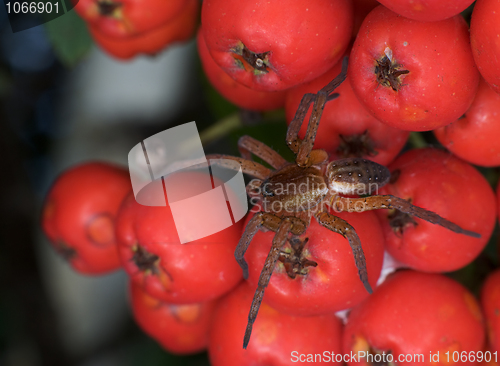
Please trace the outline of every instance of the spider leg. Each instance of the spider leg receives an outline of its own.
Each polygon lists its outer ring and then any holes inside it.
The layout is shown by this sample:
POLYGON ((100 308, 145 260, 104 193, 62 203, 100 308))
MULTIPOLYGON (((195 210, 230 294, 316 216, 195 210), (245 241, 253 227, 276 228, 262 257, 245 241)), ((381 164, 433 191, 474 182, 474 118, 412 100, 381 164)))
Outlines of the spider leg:
POLYGON ((366 290, 371 294, 373 291, 369 283, 365 257, 360 240, 354 228, 344 220, 340 218, 323 211, 318 213, 315 217, 319 224, 332 231, 338 233, 348 240, 350 246, 352 251, 359 276, 366 290))
POLYGON ((238 144, 239 150, 241 155, 244 159, 251 160, 251 155, 253 154, 270 164, 273 168, 277 169, 285 165, 287 161, 271 148, 265 144, 249 136, 244 136, 239 139, 238 144))
POLYGON ((297 154, 296 163, 300 166, 304 166, 308 164, 309 156, 313 148, 314 142, 322 113, 325 105, 329 100, 333 99, 337 96, 331 93, 345 80, 347 73, 347 57, 345 57, 342 64, 342 71, 337 77, 324 87, 316 94, 305 94, 287 131, 286 142, 293 152, 297 154), (314 101, 314 103, 306 134, 302 141, 298 136, 299 132, 306 114, 309 108, 310 103, 314 101))
POLYGON ((276 232, 276 234, 273 240, 271 249, 267 257, 262 271, 259 278, 258 287, 254 296, 249 313, 247 326, 244 337, 243 348, 246 349, 250 339, 252 328, 258 313, 263 297, 265 289, 269 282, 276 263, 280 255, 280 249, 286 242, 289 233, 292 229, 293 224, 291 218, 284 218, 280 223, 276 232))
POLYGON ((247 250, 250 243, 255 235, 259 230, 263 222, 262 216, 265 215, 261 212, 259 212, 249 221, 236 248, 235 253, 235 258, 238 263, 243 271, 243 275, 244 279, 248 279, 249 274, 248 265, 245 259, 244 260, 244 255, 247 250))
POLYGON ((338 93, 334 93, 330 94, 327 98, 327 102, 328 102, 335 99, 339 97, 341 95, 338 93))
POLYGON ((353 198, 337 197, 334 203, 334 208, 340 211, 357 212, 380 209, 395 209, 419 218, 434 224, 436 224, 457 233, 462 234, 476 238, 480 238, 481 235, 475 232, 463 229, 458 225, 444 218, 433 212, 411 204, 411 203, 404 199, 390 195, 378 195, 362 198, 353 198))
MULTIPOLYGON (((274 214, 263 212, 259 212, 249 221, 235 250, 235 259, 239 264, 243 271, 243 275, 244 279, 247 279, 249 274, 248 269, 248 265, 244 258, 246 252, 250 243, 255 235, 261 227, 264 227, 275 232, 279 229, 280 224, 283 220, 274 214)), ((285 219, 293 224, 292 233, 295 235, 301 235, 306 229, 306 222, 298 218, 292 217, 285 219)))
POLYGON ((286 142, 290 149, 296 154, 298 153, 300 145, 302 144, 302 139, 299 138, 298 135, 310 105, 315 99, 316 95, 311 93, 308 93, 303 96, 295 115, 290 124, 288 128, 286 138, 286 142))
MULTIPOLYGON (((286 137, 286 141, 290 149, 296 154, 298 153, 300 145, 301 145, 303 140, 298 137, 298 134, 302 126, 303 121, 309 109, 310 104, 315 100, 317 94, 310 93, 306 93, 303 97, 300 103, 296 113, 290 124, 288 128, 286 137)), ((333 93, 328 96, 326 102, 330 101, 339 97, 339 93, 333 93)))
POLYGON ((218 159, 226 159, 235 161, 239 163, 241 167, 243 173, 250 175, 263 180, 267 178, 271 174, 271 170, 256 162, 251 161, 243 158, 220 154, 211 154, 206 156, 207 161, 211 164, 216 164, 223 167, 235 170, 235 165, 231 164, 218 159))

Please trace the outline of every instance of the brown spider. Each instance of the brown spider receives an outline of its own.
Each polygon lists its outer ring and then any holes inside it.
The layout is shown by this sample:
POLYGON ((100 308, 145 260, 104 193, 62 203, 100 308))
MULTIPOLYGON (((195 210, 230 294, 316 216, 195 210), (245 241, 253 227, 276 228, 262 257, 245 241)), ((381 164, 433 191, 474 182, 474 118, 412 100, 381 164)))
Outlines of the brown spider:
MULTIPOLYGON (((248 136, 243 136, 238 143, 242 158, 223 155, 208 155, 207 159, 228 159, 239 162, 243 172, 256 178, 247 185, 249 196, 258 197, 261 209, 248 223, 235 251, 235 256, 243 271, 244 279, 248 278, 248 265, 244 259, 244 255, 252 239, 259 229, 268 229, 276 233, 259 279, 258 286, 251 305, 244 339, 243 348, 247 348, 252 330, 263 296, 281 251, 287 240, 294 240, 306 231, 312 216, 323 226, 347 239, 351 247, 360 279, 368 292, 373 293, 369 283, 364 255, 359 238, 354 228, 347 222, 329 213, 324 204, 331 206, 337 211, 358 212, 379 209, 395 209, 444 227, 452 231, 474 237, 481 237, 477 233, 466 230, 432 212, 413 205, 404 199, 389 195, 378 195, 361 198, 347 198, 339 195, 370 194, 390 180, 390 173, 387 168, 374 162, 359 158, 348 158, 328 163, 328 156, 324 150, 312 150, 321 115, 326 102, 339 96, 332 92, 345 80, 347 73, 347 58, 345 58, 339 75, 316 94, 305 94, 287 131, 286 141, 291 150, 296 154, 295 163, 289 163, 270 147, 248 136), (305 116, 312 102, 314 102, 312 113, 304 140, 299 138, 298 134, 305 116), (274 167, 273 171, 258 163, 251 160, 252 153, 274 167)), ((223 160, 218 160, 217 164, 224 165, 223 160)))

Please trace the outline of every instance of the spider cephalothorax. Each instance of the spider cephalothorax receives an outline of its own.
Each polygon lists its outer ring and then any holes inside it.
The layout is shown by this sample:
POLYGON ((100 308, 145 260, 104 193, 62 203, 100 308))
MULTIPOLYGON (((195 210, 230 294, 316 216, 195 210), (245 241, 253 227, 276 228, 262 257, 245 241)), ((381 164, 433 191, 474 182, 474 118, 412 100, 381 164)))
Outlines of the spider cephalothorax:
POLYGON ((296 241, 300 235, 304 234, 313 216, 323 226, 345 237, 350 244, 361 281, 368 292, 372 292, 368 279, 365 258, 359 238, 354 228, 344 220, 329 213, 326 206, 332 206, 336 211, 359 212, 378 209, 394 209, 440 225, 455 232, 479 238, 477 233, 466 230, 432 212, 413 205, 404 199, 388 195, 367 196, 390 181, 390 173, 387 168, 374 162, 359 158, 350 158, 328 162, 328 156, 324 150, 312 150, 321 115, 326 102, 340 96, 332 92, 345 80, 347 73, 347 59, 344 59, 341 74, 316 94, 305 94, 288 129, 286 139, 287 144, 296 155, 295 163, 289 163, 270 147, 248 136, 243 136, 238 143, 242 158, 223 155, 208 155, 208 160, 217 164, 218 159, 228 159, 237 161, 241 166, 243 172, 256 178, 249 183, 247 191, 251 197, 255 198, 260 210, 248 223, 235 251, 235 257, 242 268, 244 277, 248 278, 248 267, 244 255, 254 235, 261 229, 273 230, 276 234, 258 282, 258 286, 251 307, 243 347, 247 347, 260 304, 276 263, 282 254, 281 249, 287 240, 296 241), (303 140, 297 136, 309 107, 313 101, 314 103, 306 134, 303 140), (251 160, 253 154, 262 159, 276 170, 273 171, 251 160), (366 196, 362 198, 345 198, 342 194, 351 195, 355 194, 366 196))

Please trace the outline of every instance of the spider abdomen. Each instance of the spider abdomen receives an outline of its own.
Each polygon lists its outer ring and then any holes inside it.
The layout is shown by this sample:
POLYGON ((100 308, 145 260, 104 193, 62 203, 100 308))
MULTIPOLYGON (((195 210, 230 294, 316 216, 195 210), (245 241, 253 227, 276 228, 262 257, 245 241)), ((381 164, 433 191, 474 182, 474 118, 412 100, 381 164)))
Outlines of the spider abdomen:
POLYGON ((334 161, 328 164, 326 174, 329 188, 340 193, 347 194, 352 194, 365 195, 376 191, 390 180, 390 171, 385 167, 372 161, 360 158, 347 158, 334 161))

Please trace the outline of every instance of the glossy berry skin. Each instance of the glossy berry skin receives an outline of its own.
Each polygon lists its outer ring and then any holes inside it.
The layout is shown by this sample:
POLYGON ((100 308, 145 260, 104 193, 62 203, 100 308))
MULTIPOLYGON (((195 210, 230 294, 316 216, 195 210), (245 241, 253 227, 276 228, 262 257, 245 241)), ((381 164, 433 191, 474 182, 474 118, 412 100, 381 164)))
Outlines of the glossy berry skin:
POLYGON ((483 79, 481 79, 477 93, 472 104, 463 117, 448 125, 435 130, 434 133, 439 142, 454 154, 463 159, 473 164, 487 167, 491 167, 500 165, 500 147, 498 143, 500 139, 500 94, 496 93, 483 79))
POLYGON ((439 21, 458 15, 473 3, 475 0, 431 0, 409 1, 387 0, 377 0, 383 5, 394 12, 407 18, 423 22, 439 21))
POLYGON ((96 44, 108 54, 120 60, 128 60, 140 54, 152 56, 157 54, 173 43, 188 41, 193 35, 195 31, 197 23, 197 17, 199 9, 199 4, 198 0, 186 0, 186 4, 175 18, 160 26, 149 31, 136 35, 128 37, 111 37, 101 32, 99 28, 91 25, 89 26, 89 30, 96 44))
POLYGON ((167 1, 155 0, 110 0, 106 1, 94 0, 78 0, 75 10, 91 27, 108 37, 119 38, 135 36, 148 32, 165 25, 178 17, 189 2, 189 0, 171 0, 167 1))
POLYGON ((408 151, 396 159, 389 167, 394 180, 380 189, 380 194, 389 194, 410 200, 412 204, 430 210, 468 230, 482 234, 480 239, 452 232, 440 226, 415 218, 385 210, 378 211, 385 235, 387 251, 397 260, 415 269, 432 272, 452 271, 463 267, 476 258, 488 242, 495 225, 496 212, 495 195, 488 182, 475 168, 447 152, 431 148, 408 151))
MULTIPOLYGON (((341 343, 342 325, 339 319, 332 314, 310 317, 296 317, 284 314, 272 308, 264 301, 261 306, 258 316, 253 326, 252 339, 245 351, 242 347, 241 341, 246 327, 248 312, 255 290, 244 281, 242 284, 218 301, 214 314, 209 337, 209 351, 210 364, 214 366, 238 365, 242 366, 261 365, 277 366, 303 362, 308 359, 298 357, 302 355, 326 354, 331 356, 331 351, 335 354, 341 353, 341 343)), ((319 363, 332 364, 331 360, 325 359, 321 360, 315 359, 319 363)))
POLYGON ((153 338, 166 350, 171 353, 178 354, 188 354, 197 353, 205 350, 208 344, 208 333, 215 304, 215 301, 182 305, 169 304, 150 296, 143 290, 141 286, 130 281, 130 293, 131 305, 134 318, 143 331, 153 338))
MULTIPOLYGON (((405 144, 410 133, 391 127, 381 122, 371 115, 358 100, 352 89, 350 74, 346 79, 336 90, 340 95, 338 100, 326 103, 316 137, 314 148, 327 150, 330 160, 335 160, 350 157, 360 157, 371 160, 383 165, 389 164, 401 150, 405 144)), ((305 93, 314 93, 332 80, 342 70, 340 61, 331 69, 313 81, 299 85, 287 91, 285 107, 287 123, 291 122, 302 98, 305 93)), ((304 138, 308 126, 304 123, 298 136, 304 138)), ((312 106, 304 119, 309 120, 312 110, 312 106)))
MULTIPOLYGON (((264 300, 275 309, 287 314, 301 316, 306 316, 330 313, 349 308, 360 302, 369 296, 359 278, 348 241, 340 235, 332 232, 322 226, 313 218, 306 232, 302 237, 308 240, 299 258, 309 260, 317 263, 317 267, 309 266, 304 269, 304 274, 299 274, 293 279, 289 277, 283 262, 278 261, 264 296, 264 300)), ((374 288, 382 267, 384 247, 384 241, 383 234, 376 216, 373 212, 353 213, 338 212, 331 211, 332 214, 345 220, 354 227, 360 239, 366 260, 369 282, 374 288)), ((258 232, 254 237, 245 257, 250 265, 249 280, 255 290, 261 269, 269 252, 274 234, 273 232, 258 232)), ((287 253, 293 253, 290 243, 287 243, 283 250, 287 253)))
POLYGON ((56 250, 67 260, 76 271, 85 274, 103 274, 118 269, 121 265, 118 254, 114 231, 117 212, 123 199, 131 190, 130 177, 126 169, 111 164, 100 162, 88 162, 73 167, 63 172, 57 179, 49 191, 42 210, 41 222, 43 230, 56 250))
MULTIPOLYGON (((165 302, 176 304, 187 304, 212 300, 232 289, 242 278, 241 269, 234 258, 234 252, 241 235, 243 220, 217 233, 181 245, 170 206, 145 206, 137 203, 133 195, 129 195, 125 200, 118 215, 116 228, 120 257, 124 268, 134 282, 143 287, 148 294, 165 302)), ((179 179, 176 183, 186 186, 200 179, 201 173, 190 172, 168 177, 171 179, 179 179)), ((193 222, 193 226, 204 224, 193 222)))
POLYGON ((219 67, 210 54, 204 40, 203 31, 200 27, 197 37, 197 46, 203 69, 212 86, 223 96, 232 103, 241 108, 256 111, 263 111, 277 109, 284 106, 285 98, 285 91, 272 92, 262 91, 251 89, 231 78, 224 70, 219 67))
POLYGON ((500 43, 498 40, 498 34, 500 34, 500 0, 477 0, 471 17, 470 30, 470 36, 473 56, 480 73, 489 85, 498 93, 500 93, 500 43))
POLYGON ((282 1, 252 0, 241 2, 221 0, 208 0, 203 2, 202 11, 202 25, 207 46, 216 63, 237 81, 253 89, 270 91, 283 90, 315 78, 328 70, 340 59, 350 40, 353 21, 353 12, 350 0, 292 0, 282 1))
POLYGON ((412 131, 422 131, 435 129, 455 121, 469 108, 475 95, 479 80, 479 75, 472 56, 467 25, 462 16, 457 16, 443 21, 423 23, 402 17, 380 5, 365 18, 352 49, 349 67, 349 73, 353 89, 360 102, 379 120, 395 128, 412 131))
POLYGON ((500 319, 499 315, 500 307, 500 270, 497 269, 488 276, 483 284, 481 291, 481 304, 485 318, 489 345, 492 351, 500 352, 500 319))
MULTIPOLYGON (((456 281, 438 274, 427 274, 409 270, 403 270, 390 275, 383 284, 378 287, 370 297, 361 304, 351 310, 349 314, 343 337, 343 352, 380 352, 391 353, 395 364, 408 365, 434 365, 438 362, 448 364, 445 352, 449 352, 450 362, 454 351, 470 353, 484 350, 484 324, 479 304, 472 294, 456 281), (431 359, 430 354, 435 355, 439 350, 439 358, 431 359), (423 359, 412 358, 417 354, 423 354, 423 359), (409 354, 412 360, 403 359, 409 354)), ((348 362, 348 365, 369 365, 363 357, 354 362, 348 362)), ((475 362, 460 362, 460 365, 471 365, 475 362)))

